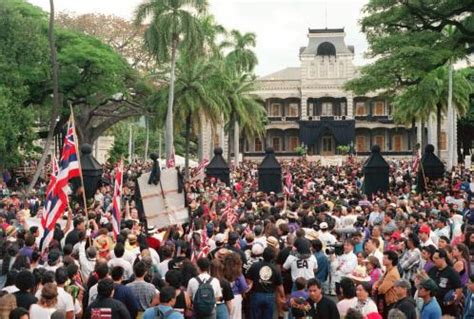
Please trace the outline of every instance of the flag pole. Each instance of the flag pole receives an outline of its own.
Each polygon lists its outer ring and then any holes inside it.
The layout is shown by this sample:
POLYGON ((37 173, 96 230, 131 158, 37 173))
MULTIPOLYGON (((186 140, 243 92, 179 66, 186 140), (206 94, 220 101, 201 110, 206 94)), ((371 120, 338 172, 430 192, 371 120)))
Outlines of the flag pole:
POLYGON ((82 169, 80 155, 80 150, 78 146, 78 140, 76 132, 76 128, 75 123, 73 109, 71 104, 69 104, 70 108, 70 121, 72 121, 73 127, 73 134, 76 146, 78 161, 80 174, 80 178, 82 187, 82 195, 84 203, 84 208, 86 221, 88 221, 88 215, 87 202, 85 192, 85 187, 83 179, 82 169))

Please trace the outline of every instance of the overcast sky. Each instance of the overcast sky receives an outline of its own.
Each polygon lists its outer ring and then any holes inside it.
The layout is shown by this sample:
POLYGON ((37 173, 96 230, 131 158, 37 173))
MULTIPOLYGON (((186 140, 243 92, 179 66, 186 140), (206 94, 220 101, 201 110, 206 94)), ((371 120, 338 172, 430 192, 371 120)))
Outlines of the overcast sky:
MULTIPOLYGON (((237 29, 243 32, 254 32, 257 36, 257 45, 255 49, 259 62, 255 72, 259 75, 265 75, 290 66, 300 66, 298 57, 299 47, 307 45, 307 34, 308 28, 338 28, 345 27, 346 35, 346 44, 355 46, 355 64, 364 64, 363 52, 367 49, 367 43, 365 37, 360 31, 358 21, 361 16, 361 9, 368 0, 210 0, 210 11, 216 18, 217 22, 223 25, 228 29, 237 29)), ((55 0, 56 11, 66 11, 80 13, 88 13, 95 12, 100 13, 113 14, 130 19, 133 15, 134 9, 142 0, 82 0, 78 1, 66 0, 55 0)), ((28 1, 49 11, 49 0, 28 0, 28 1)))

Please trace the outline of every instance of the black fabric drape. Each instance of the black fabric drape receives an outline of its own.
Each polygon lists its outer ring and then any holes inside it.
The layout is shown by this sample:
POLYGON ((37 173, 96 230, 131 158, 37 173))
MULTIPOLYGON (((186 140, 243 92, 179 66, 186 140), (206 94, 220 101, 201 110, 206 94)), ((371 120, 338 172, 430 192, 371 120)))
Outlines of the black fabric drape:
POLYGON ((300 127, 299 133, 300 141, 306 145, 314 145, 320 138, 325 132, 329 132, 333 135, 339 145, 348 145, 354 140, 355 136, 355 120, 327 120, 323 119, 319 121, 299 121, 300 127))

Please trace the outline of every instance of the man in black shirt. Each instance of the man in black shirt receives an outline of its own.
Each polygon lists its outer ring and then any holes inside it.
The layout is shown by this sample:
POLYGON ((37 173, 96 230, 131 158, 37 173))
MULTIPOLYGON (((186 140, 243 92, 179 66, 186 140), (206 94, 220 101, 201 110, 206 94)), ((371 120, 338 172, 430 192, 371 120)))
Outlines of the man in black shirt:
POLYGON ((275 290, 281 302, 284 302, 285 297, 283 288, 281 275, 277 268, 273 262, 275 258, 275 252, 271 247, 266 247, 263 253, 263 261, 260 261, 253 264, 248 271, 247 275, 251 290, 250 304, 251 318, 266 319, 272 319, 275 301, 275 290))
POLYGON ((17 302, 17 306, 25 309, 29 309, 31 305, 37 303, 37 299, 31 291, 35 284, 35 278, 32 272, 27 270, 23 270, 17 275, 15 284, 19 291, 14 294, 17 302))
POLYGON ((431 278, 435 281, 439 289, 436 294, 436 298, 440 305, 443 315, 456 316, 456 307, 454 302, 455 298, 460 298, 463 292, 459 273, 454 270, 448 263, 449 258, 445 250, 439 249, 433 255, 433 260, 436 267, 432 267, 428 273, 431 278))
POLYGON ((101 318, 106 316, 111 318, 118 319, 132 319, 127 309, 123 303, 119 301, 112 298, 111 297, 114 291, 114 284, 113 280, 109 278, 106 278, 99 281, 98 286, 98 295, 97 299, 88 306, 84 314, 84 318, 91 318, 92 316, 101 318))
POLYGON ((309 280, 307 284, 307 289, 309 294, 309 298, 307 300, 309 310, 308 315, 312 318, 316 319, 322 318, 339 319, 340 317, 337 307, 334 301, 323 295, 321 283, 315 278, 309 280))
POLYGON ((414 300, 410 295, 411 285, 406 279, 402 279, 397 281, 394 285, 396 294, 399 299, 395 304, 394 307, 404 313, 407 319, 417 319, 416 304, 414 300))
POLYGON ((72 231, 68 233, 65 240, 65 244, 71 244, 73 247, 78 241, 79 243, 79 233, 85 231, 85 223, 83 219, 81 218, 76 218, 73 223, 74 227, 72 231))

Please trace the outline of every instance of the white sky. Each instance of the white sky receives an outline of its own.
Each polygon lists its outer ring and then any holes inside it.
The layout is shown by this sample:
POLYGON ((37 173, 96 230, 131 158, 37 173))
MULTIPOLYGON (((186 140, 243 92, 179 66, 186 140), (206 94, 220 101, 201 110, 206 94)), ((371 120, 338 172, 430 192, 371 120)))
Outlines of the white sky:
MULTIPOLYGON (((298 52, 300 47, 307 45, 307 34, 308 28, 336 28, 345 27, 346 35, 346 44, 355 46, 355 64, 362 64, 366 62, 363 57, 363 53, 367 48, 367 42, 364 35, 360 31, 358 21, 361 16, 361 9, 369 0, 209 0, 211 13, 216 17, 217 22, 229 29, 237 29, 243 32, 254 32, 257 36, 257 45, 255 49, 259 62, 256 71, 257 75, 265 75, 290 66, 299 66, 298 52)), ((55 0, 56 10, 79 13, 89 13, 93 12, 117 15, 128 19, 132 18, 134 9, 142 0, 55 0)), ((49 0, 28 0, 29 2, 39 6, 49 12, 49 0)))

